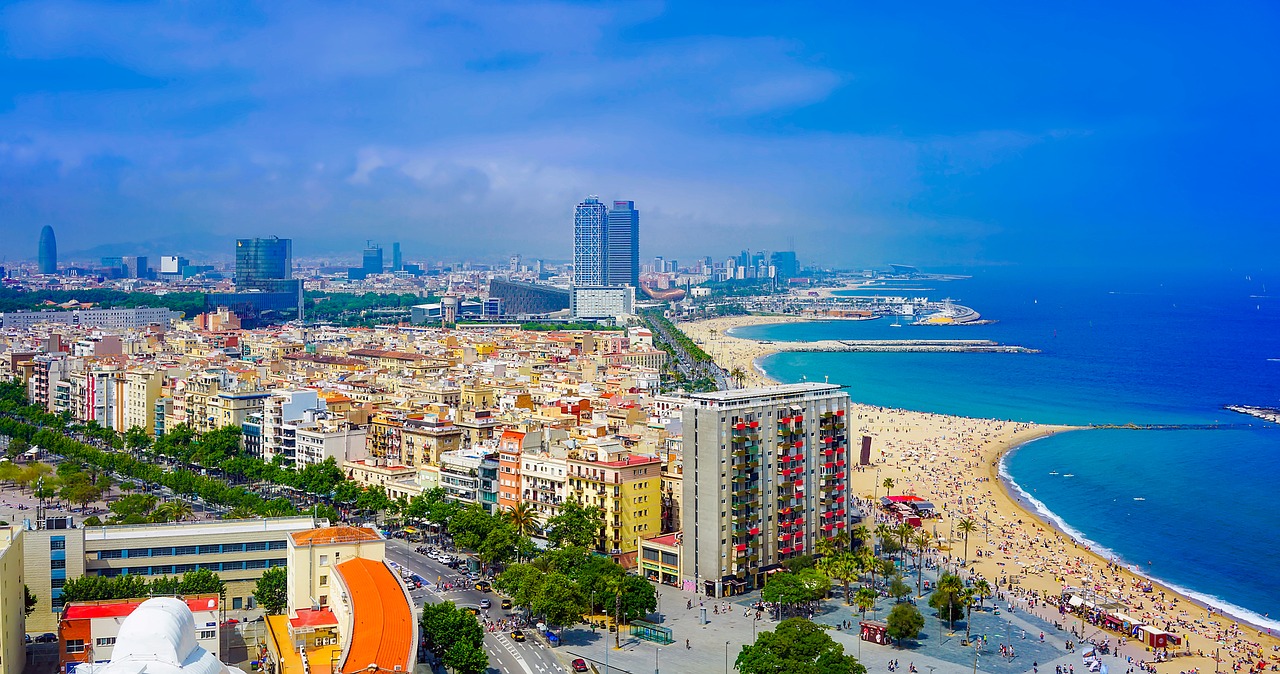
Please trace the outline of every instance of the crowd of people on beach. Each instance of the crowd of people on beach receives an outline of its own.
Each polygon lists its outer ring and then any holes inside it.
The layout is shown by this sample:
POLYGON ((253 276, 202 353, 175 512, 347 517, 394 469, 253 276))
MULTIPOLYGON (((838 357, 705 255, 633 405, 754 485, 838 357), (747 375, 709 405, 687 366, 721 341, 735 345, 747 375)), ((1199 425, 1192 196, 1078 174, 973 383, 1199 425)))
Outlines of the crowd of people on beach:
MULTIPOLYGON (((1011 609, 1018 606, 1052 622, 1062 588, 1084 588, 1124 605, 1129 614, 1182 638, 1180 650, 1147 653, 1138 641, 1129 649, 1145 657, 1130 664, 1140 670, 1184 656, 1222 657, 1222 664, 1237 672, 1280 671, 1280 650, 1268 657, 1261 644, 1262 633, 1255 633, 1221 615, 1158 591, 1151 582, 1114 561, 1104 561, 1071 538, 1012 508, 997 497, 992 468, 999 463, 991 445, 1037 429, 1031 424, 993 420, 965 419, 925 413, 906 413, 885 408, 859 406, 856 416, 860 426, 855 432, 876 437, 880 452, 873 491, 887 492, 878 482, 887 477, 893 480, 892 493, 918 495, 934 504, 942 518, 935 531, 946 554, 936 550, 928 559, 945 564, 954 563, 966 543, 953 526, 962 519, 972 519, 979 528, 968 540, 969 573, 974 578, 984 575, 1011 609)), ((858 504, 875 523, 898 524, 897 520, 867 499, 858 504)), ((1119 638, 1095 628, 1091 633, 1098 641, 1119 644, 1119 638)))

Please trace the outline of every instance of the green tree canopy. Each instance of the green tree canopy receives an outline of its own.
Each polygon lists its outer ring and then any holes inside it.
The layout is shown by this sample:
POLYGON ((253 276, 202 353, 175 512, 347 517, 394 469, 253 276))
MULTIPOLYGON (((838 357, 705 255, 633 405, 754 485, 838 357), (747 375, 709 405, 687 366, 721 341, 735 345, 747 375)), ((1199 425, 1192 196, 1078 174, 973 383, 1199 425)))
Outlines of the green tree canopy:
POLYGON ((900 647, 903 640, 914 639, 918 636, 924 625, 924 617, 913 603, 897 603, 890 612, 886 622, 888 636, 896 640, 900 647))
POLYGON ((253 596, 257 604, 261 606, 268 615, 283 615, 287 610, 287 570, 283 567, 275 567, 264 571, 256 584, 253 596))
POLYGON ((825 631, 823 627, 802 618, 790 618, 779 623, 775 630, 760 633, 754 643, 743 647, 734 663, 741 674, 776 674, 780 672, 791 674, 865 674, 866 670, 854 657, 844 654, 843 646, 835 642, 825 631))
POLYGON ((547 540, 555 547, 572 546, 593 549, 597 547, 599 533, 603 525, 603 512, 599 507, 593 506, 587 507, 572 501, 566 501, 562 507, 560 513, 548 520, 546 531, 547 540))

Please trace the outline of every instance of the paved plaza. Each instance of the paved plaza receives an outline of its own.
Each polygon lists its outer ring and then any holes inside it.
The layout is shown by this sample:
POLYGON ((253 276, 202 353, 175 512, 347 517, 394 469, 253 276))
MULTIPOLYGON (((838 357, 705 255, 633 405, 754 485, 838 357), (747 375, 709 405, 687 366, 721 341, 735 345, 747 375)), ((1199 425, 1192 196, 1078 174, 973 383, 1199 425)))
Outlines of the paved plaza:
MULTIPOLYGON (((556 650, 563 660, 582 657, 604 674, 643 674, 665 672, 733 673, 733 663, 742 647, 754 641, 754 633, 771 630, 777 623, 767 616, 755 622, 755 612, 747 608, 760 598, 758 592, 718 601, 698 595, 663 586, 661 592, 662 625, 672 629, 675 643, 663 646, 622 634, 620 649, 613 649, 614 634, 582 625, 564 632, 564 644, 556 650), (706 609, 707 623, 702 624, 700 607, 706 609), (604 666, 606 650, 609 667, 604 666)), ((1017 674, 1034 671, 1054 673, 1056 665, 1086 673, 1080 647, 1070 654, 1065 649, 1066 640, 1076 641, 1067 624, 1062 631, 1052 625, 1057 613, 1037 614, 1016 609, 1011 613, 1002 602, 997 616, 989 600, 984 610, 973 611, 971 634, 986 636, 986 646, 977 652, 976 670, 998 674, 1017 674), (1011 659, 999 655, 1000 644, 1012 644, 1015 654, 1011 659)), ((854 630, 830 629, 827 633, 866 666, 869 672, 887 672, 890 661, 898 660, 898 672, 906 674, 912 664, 922 674, 938 674, 975 671, 975 649, 961 644, 965 637, 964 623, 957 621, 954 632, 936 618, 925 597, 917 601, 926 622, 921 637, 902 648, 862 642, 857 636, 858 611, 837 599, 825 601, 812 619, 827 626, 850 620, 854 630)), ((1106 657, 1110 672, 1121 672, 1128 668, 1123 656, 1144 657, 1140 648, 1130 646, 1120 658, 1106 657)), ((884 597, 876 606, 876 615, 884 618, 894 601, 884 597)))

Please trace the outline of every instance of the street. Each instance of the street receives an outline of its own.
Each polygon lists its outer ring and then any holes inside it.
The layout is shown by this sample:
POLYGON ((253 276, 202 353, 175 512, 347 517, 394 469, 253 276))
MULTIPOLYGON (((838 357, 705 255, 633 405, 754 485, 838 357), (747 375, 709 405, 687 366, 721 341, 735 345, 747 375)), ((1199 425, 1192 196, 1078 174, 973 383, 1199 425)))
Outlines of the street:
MULTIPOLYGON (((478 611, 481 599, 490 599, 494 606, 488 610, 489 617, 496 619, 507 616, 510 612, 501 610, 501 595, 474 590, 474 585, 465 579, 465 574, 450 568, 416 552, 413 544, 401 539, 388 539, 386 552, 387 559, 425 578, 429 584, 410 593, 415 603, 415 613, 420 614, 419 607, 425 602, 451 601, 460 607, 475 607, 478 611), (438 577, 455 584, 455 589, 447 592, 437 591, 435 584, 438 577)), ((536 628, 524 629, 527 639, 524 643, 515 643, 508 632, 486 632, 484 642, 490 661, 489 671, 504 674, 550 674, 570 671, 555 656, 539 637, 535 636, 536 628)))

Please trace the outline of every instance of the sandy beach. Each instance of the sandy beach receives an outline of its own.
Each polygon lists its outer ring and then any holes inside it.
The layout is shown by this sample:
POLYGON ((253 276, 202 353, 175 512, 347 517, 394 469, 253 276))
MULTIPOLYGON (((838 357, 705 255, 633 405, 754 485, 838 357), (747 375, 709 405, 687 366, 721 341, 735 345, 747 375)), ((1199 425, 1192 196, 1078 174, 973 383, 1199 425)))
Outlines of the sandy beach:
MULTIPOLYGON (((873 437, 872 466, 852 475, 853 492, 868 500, 885 495, 884 479, 893 479, 892 494, 916 494, 934 503, 942 517, 926 521, 925 528, 942 540, 939 558, 965 556, 965 544, 953 527, 964 518, 973 519, 979 527, 968 542, 969 567, 1003 590, 1016 588, 999 602, 1002 609, 1029 610, 1079 630, 1081 622, 1073 615, 1058 619, 1056 607, 1043 604, 1044 597, 1058 597, 1064 587, 1084 587, 1125 603, 1129 614, 1184 637, 1183 649, 1194 654, 1155 665, 1159 672, 1214 671, 1213 651, 1220 648, 1222 660, 1217 669, 1229 672, 1237 663, 1246 671, 1261 659, 1280 664, 1280 641, 1252 626, 1243 625, 1215 610, 1211 611, 1156 582, 1149 593, 1141 590, 1148 580, 1084 548, 1016 501, 997 474, 1001 455, 1025 443, 1060 432, 1088 432, 1077 428, 958 417, 856 405, 851 427, 855 434, 873 437)), ((776 351, 769 345, 725 335, 732 327, 803 320, 797 317, 737 316, 678 325, 729 371, 739 367, 748 374, 745 386, 774 384, 755 365, 755 361, 776 351)), ((1139 643, 1131 641, 1121 647, 1121 655, 1149 663, 1153 656, 1139 643)), ((1085 634, 1119 645, 1120 635, 1086 625, 1085 634)))

